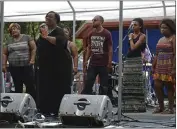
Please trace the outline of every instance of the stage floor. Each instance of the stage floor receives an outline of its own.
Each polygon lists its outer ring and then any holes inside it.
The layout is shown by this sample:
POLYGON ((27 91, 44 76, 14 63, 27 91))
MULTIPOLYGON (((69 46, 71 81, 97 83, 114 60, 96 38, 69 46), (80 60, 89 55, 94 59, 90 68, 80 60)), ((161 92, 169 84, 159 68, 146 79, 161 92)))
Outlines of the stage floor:
MULTIPOLYGON (((152 114, 152 113, 154 109, 152 108, 147 108, 147 111, 144 113, 123 113, 122 117, 122 121, 116 124, 119 124, 116 126, 109 126, 105 128, 113 128, 117 127, 121 128, 168 128, 166 129, 176 128, 176 114, 152 114)), ((116 119, 119 117, 115 116, 115 120, 116 119)))
MULTIPOLYGON (((117 116, 115 116, 115 122, 111 125, 103 128, 128 128, 126 129, 133 128, 165 128, 167 129, 176 128, 176 114, 152 114, 153 108, 147 108, 147 112, 143 113, 123 113, 121 122, 118 123, 116 120, 117 120, 117 116)), ((0 128, 14 128, 15 126, 15 124, 1 123, 0 124, 0 128)), ((54 124, 58 122, 52 122, 49 124, 54 124)), ((118 108, 114 108, 115 112, 117 109, 118 108)))

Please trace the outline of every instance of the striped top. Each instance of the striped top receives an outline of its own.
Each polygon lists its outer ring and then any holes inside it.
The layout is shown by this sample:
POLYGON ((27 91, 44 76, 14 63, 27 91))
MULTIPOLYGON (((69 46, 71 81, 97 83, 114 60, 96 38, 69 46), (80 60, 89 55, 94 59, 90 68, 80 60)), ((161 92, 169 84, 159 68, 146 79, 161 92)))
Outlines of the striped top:
POLYGON ((171 77, 173 62, 174 55, 173 51, 173 47, 172 38, 169 40, 168 40, 164 38, 162 38, 158 43, 156 47, 157 57, 157 61, 155 69, 154 79, 158 79, 164 81, 172 81, 172 75, 171 77))
POLYGON ((32 39, 30 36, 23 34, 21 39, 18 41, 14 41, 13 38, 9 39, 5 45, 7 47, 8 51, 8 58, 9 66, 28 66, 29 64, 30 58, 30 54, 29 41, 33 40, 32 39))

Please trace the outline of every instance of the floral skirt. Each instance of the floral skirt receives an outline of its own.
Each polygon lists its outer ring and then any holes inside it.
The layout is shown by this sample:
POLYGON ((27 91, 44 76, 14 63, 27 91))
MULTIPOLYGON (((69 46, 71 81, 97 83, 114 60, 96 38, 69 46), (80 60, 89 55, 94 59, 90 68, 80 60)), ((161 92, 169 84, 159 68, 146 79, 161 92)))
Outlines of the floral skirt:
POLYGON ((161 74, 156 73, 154 74, 153 75, 153 79, 156 80, 157 80, 157 79, 162 81, 173 82, 172 76, 171 75, 161 74))

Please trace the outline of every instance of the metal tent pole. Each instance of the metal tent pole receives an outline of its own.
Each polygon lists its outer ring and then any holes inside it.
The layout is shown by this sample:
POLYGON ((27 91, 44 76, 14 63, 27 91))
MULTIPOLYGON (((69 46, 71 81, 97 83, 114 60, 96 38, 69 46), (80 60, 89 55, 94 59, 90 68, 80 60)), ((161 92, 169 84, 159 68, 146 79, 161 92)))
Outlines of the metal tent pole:
POLYGON ((166 10, 165 1, 162 1, 164 13, 164 17, 166 17, 166 10))
POLYGON ((2 64, 3 50, 3 42, 4 28, 4 2, 2 1, 0 1, 0 93, 4 93, 5 91, 4 90, 4 86, 3 81, 2 78, 3 80, 2 68, 2 64))
POLYGON ((118 121, 121 121, 121 116, 122 112, 121 114, 122 106, 122 77, 123 73, 122 72, 122 43, 123 39, 122 41, 123 33, 123 1, 120 1, 119 10, 119 53, 118 51, 119 59, 119 76, 118 81, 119 85, 118 90, 118 121))
POLYGON ((70 1, 67 1, 71 8, 73 12, 73 42, 75 42, 75 34, 76 20, 76 12, 72 5, 70 1))
MULTIPOLYGON (((67 1, 73 12, 73 41, 75 44, 75 35, 76 21, 76 14, 75 10, 70 1, 67 1)), ((73 93, 74 92, 74 88, 72 83, 71 89, 71 93, 73 93)))

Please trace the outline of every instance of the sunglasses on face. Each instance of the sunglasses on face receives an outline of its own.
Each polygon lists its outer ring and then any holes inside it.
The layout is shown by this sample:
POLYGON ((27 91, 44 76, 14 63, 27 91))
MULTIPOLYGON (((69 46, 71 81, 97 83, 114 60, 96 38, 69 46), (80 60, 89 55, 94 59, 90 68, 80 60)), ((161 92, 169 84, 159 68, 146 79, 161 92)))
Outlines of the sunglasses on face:
POLYGON ((93 22, 100 21, 97 19, 92 19, 93 22))
POLYGON ((46 26, 47 25, 44 25, 40 26, 40 28, 45 28, 46 26))

